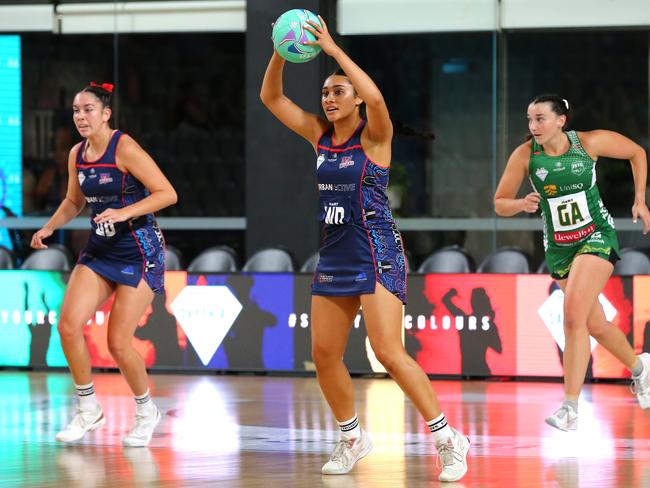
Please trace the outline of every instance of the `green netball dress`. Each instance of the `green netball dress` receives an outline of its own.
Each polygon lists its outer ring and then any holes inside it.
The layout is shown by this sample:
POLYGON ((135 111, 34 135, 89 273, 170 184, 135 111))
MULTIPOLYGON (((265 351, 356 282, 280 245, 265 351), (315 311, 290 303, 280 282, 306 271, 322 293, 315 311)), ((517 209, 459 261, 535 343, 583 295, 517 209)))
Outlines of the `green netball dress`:
POLYGON ((541 196, 540 206, 543 221, 545 257, 548 268, 554 278, 563 279, 567 277, 574 258, 580 254, 594 254, 612 262, 619 259, 620 251, 613 221, 600 196, 596 183, 596 161, 591 158, 584 149, 576 132, 566 131, 571 146, 566 153, 559 156, 548 156, 541 146, 532 139, 529 166, 529 176, 532 186, 541 196))

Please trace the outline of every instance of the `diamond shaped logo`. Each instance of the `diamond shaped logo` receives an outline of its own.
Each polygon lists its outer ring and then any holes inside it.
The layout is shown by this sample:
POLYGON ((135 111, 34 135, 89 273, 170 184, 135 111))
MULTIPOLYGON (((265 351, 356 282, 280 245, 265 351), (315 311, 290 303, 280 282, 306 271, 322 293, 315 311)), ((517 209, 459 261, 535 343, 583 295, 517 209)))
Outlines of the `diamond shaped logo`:
POLYGON ((171 309, 198 355, 203 364, 207 366, 235 321, 243 307, 227 286, 186 286, 171 304, 171 309))
MULTIPOLYGON (((565 345, 565 339, 563 325, 563 305, 564 297, 563 293, 560 289, 556 289, 551 294, 538 309, 538 313, 543 322, 562 351, 564 351, 565 345)), ((603 308, 607 320, 612 321, 617 314, 617 310, 602 293, 598 297, 603 308)), ((597 344, 596 340, 590 336, 590 341, 591 351, 593 351, 597 344)))

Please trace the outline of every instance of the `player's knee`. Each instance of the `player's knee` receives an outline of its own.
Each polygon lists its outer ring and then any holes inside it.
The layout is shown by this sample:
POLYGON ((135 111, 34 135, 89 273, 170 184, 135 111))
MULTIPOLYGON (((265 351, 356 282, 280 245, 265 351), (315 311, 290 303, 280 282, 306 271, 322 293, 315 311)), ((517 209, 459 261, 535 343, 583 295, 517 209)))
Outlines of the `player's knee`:
POLYGON ((570 332, 578 330, 587 327, 587 322, 588 314, 583 311, 584 305, 582 298, 575 293, 566 293, 564 301, 564 327, 565 331, 570 332))
POLYGON ((129 343, 125 341, 120 338, 109 337, 107 343, 108 341, 108 348, 114 360, 119 364, 126 356, 130 348, 129 343))
POLYGON ((66 342, 69 341, 74 340, 83 335, 82 330, 83 325, 76 322, 67 317, 62 315, 59 319, 57 326, 58 333, 62 341, 66 342))
POLYGON ((331 364, 337 361, 341 361, 342 359, 341 355, 334 352, 329 348, 322 344, 313 343, 312 348, 312 358, 317 368, 321 368, 326 367, 331 364))
POLYGON ((604 335, 606 331, 609 324, 605 321, 588 321, 587 325, 590 336, 591 336, 597 340, 604 335))
POLYGON ((584 328, 586 329, 587 325, 585 317, 581 314, 569 309, 570 310, 565 309, 564 316, 564 330, 569 333, 578 331, 584 328))
POLYGON ((404 356, 405 352, 401 349, 382 345, 374 345, 373 350, 375 356, 389 374, 397 369, 398 365, 405 359, 404 356))

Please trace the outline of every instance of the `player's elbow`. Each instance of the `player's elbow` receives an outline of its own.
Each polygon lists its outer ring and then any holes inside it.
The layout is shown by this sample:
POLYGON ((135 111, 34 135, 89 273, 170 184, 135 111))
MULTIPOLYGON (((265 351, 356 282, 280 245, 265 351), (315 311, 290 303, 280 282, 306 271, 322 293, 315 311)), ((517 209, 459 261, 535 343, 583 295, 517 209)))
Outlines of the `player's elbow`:
POLYGON ((642 146, 637 144, 636 155, 641 161, 646 161, 647 163, 647 155, 646 151, 642 146))
POLYGON ((374 94, 365 98, 364 97, 364 102, 366 105, 366 107, 370 107, 372 108, 377 107, 381 107, 386 104, 385 103, 384 99, 381 93, 379 92, 378 92, 374 94))
POLYGON ((493 201, 494 209, 496 215, 503 217, 507 216, 504 212, 503 204, 503 200, 499 197, 495 197, 493 201))
POLYGON ((268 108, 270 108, 273 104, 279 98, 278 96, 271 93, 263 87, 259 94, 261 102, 268 108))
POLYGON ((178 200, 178 196, 176 191, 172 188, 168 191, 168 206, 170 206, 176 204, 178 200))

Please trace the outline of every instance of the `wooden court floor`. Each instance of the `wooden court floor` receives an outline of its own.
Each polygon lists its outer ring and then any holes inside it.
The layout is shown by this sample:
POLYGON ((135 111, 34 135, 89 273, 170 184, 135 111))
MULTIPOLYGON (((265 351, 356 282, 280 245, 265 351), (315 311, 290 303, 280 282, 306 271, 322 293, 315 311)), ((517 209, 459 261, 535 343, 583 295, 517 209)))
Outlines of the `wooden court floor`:
POLYGON ((322 476, 319 471, 337 440, 335 425, 313 378, 229 376, 151 375, 152 394, 165 415, 149 448, 121 448, 121 437, 129 429, 134 411, 133 401, 124 380, 117 374, 96 374, 95 382, 108 424, 73 447, 54 442, 54 434, 68 422, 73 403, 71 380, 65 373, 0 372, 0 487, 191 487, 298 487, 363 488, 444 486, 453 487, 650 487, 650 410, 642 411, 625 385, 598 384, 586 386, 580 408, 579 431, 566 434, 548 427, 542 420, 558 406, 563 388, 557 383, 433 381, 450 423, 472 439, 468 474, 461 482, 441 484, 437 480, 435 450, 425 426, 413 406, 389 379, 354 379, 362 426, 371 433, 376 448, 346 476, 322 476))

